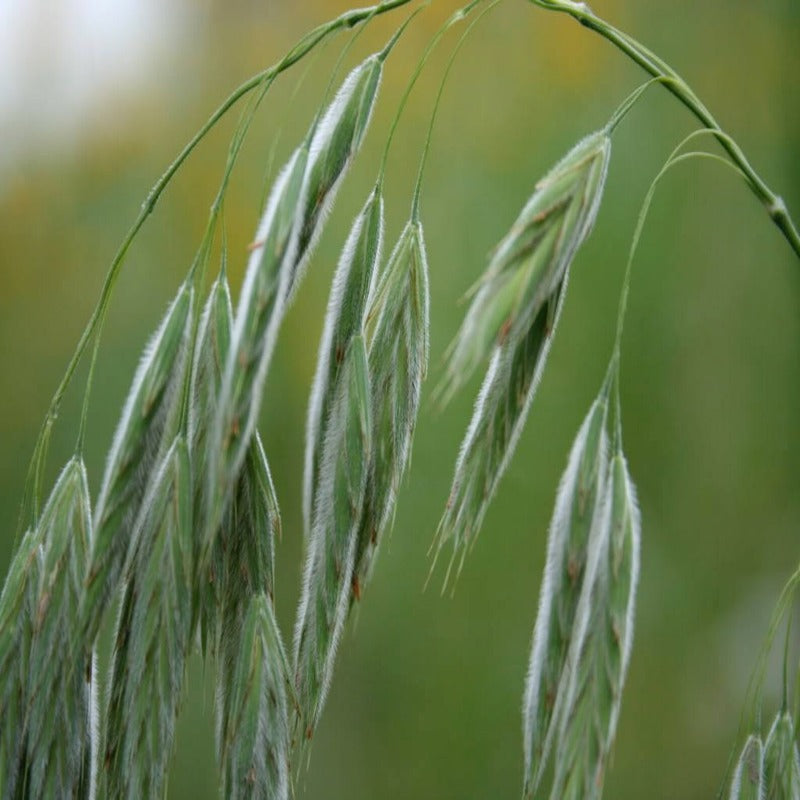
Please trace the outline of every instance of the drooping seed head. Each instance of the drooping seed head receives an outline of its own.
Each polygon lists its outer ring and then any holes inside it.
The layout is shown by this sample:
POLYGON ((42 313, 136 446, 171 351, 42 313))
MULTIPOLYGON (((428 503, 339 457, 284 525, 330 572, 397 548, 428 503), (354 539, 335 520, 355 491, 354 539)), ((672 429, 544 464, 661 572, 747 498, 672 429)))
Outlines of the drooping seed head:
POLYGON ((405 227, 383 273, 371 307, 372 333, 369 349, 369 365, 372 395, 373 446, 357 548, 354 587, 356 598, 368 578, 383 530, 388 526, 393 515, 398 487, 409 462, 420 400, 421 386, 427 370, 429 349, 429 301, 428 268, 422 227, 420 221, 411 221, 405 227))
POLYGON ((736 766, 731 785, 729 800, 764 800, 764 752, 761 740, 757 735, 751 735, 746 741, 736 766))
POLYGON ((477 533, 499 482, 513 454, 541 378, 564 301, 572 258, 591 230, 599 206, 610 152, 607 134, 598 132, 580 142, 540 183, 511 230, 498 247, 452 348, 443 393, 449 397, 491 349, 491 358, 456 465, 449 500, 438 530, 437 552, 451 538, 462 562, 465 552, 477 533))
POLYGON ((123 598, 115 633, 106 727, 107 731, 104 759, 104 777, 107 795, 122 798, 160 797, 164 794, 191 630, 191 587, 193 576, 192 488, 188 448, 179 436, 168 450, 151 481, 137 525, 138 547, 123 598))
POLYGON ((27 679, 27 757, 30 763, 29 790, 34 797, 75 795, 84 781, 88 786, 89 775, 83 775, 90 747, 86 671, 91 658, 89 645, 80 640, 77 628, 84 589, 84 573, 91 532, 91 514, 86 473, 82 460, 74 456, 65 466, 52 491, 39 522, 41 547, 39 555, 40 565, 33 610, 33 631, 27 679))
POLYGON ((523 705, 523 721, 525 768, 525 792, 529 795, 535 791, 547 758, 547 752, 558 722, 554 715, 561 680, 569 652, 573 639, 578 604, 586 574, 590 532, 603 523, 602 512, 607 466, 607 449, 606 422, 608 402, 605 386, 594 402, 573 443, 566 470, 561 479, 548 535, 547 559, 541 589, 523 705))
POLYGON ((227 710, 221 722, 220 753, 223 796, 227 798, 258 798, 262 800, 287 800, 289 793, 289 746, 290 738, 284 667, 281 656, 283 646, 270 600, 262 593, 250 598, 242 625, 236 636, 236 649, 232 654, 230 692, 227 710))
POLYGON ((134 524, 139 513, 147 482, 151 476, 159 459, 175 434, 179 419, 180 405, 191 324, 192 287, 185 283, 179 291, 155 335, 148 346, 134 376, 112 444, 94 514, 92 542, 86 579, 87 588, 82 616, 85 641, 91 641, 96 636, 109 599, 117 584, 123 565, 135 547, 134 524))
POLYGON ((330 684, 337 647, 347 616, 352 585, 358 528, 361 516, 371 444, 371 397, 366 350, 363 337, 355 336, 346 353, 329 419, 322 455, 320 471, 322 482, 313 511, 311 534, 307 547, 303 585, 295 629, 294 650, 295 683, 300 704, 301 721, 308 737, 313 733, 330 684))
POLYGON ((640 518, 633 486, 622 451, 618 451, 611 462, 601 510, 595 516, 588 543, 588 560, 584 574, 567 657, 556 694, 552 725, 558 726, 553 751, 557 753, 551 797, 555 800, 599 800, 613 745, 632 643, 635 599, 639 568, 640 518))
POLYGON ((590 233, 600 205, 610 153, 610 138, 602 131, 587 137, 579 143, 541 180, 509 232, 497 246, 486 271, 477 284, 473 300, 451 349, 444 392, 449 395, 456 391, 496 345, 508 340, 518 342, 525 336, 545 305, 560 291, 567 270, 577 250, 590 233))
POLYGON ((381 256, 383 233, 383 203, 380 187, 376 185, 354 222, 345 244, 333 279, 310 399, 306 432, 303 508, 306 534, 310 529, 311 513, 319 487, 319 466, 332 402, 345 354, 352 338, 363 333, 367 305, 381 256))
POLYGON ((776 716, 766 740, 764 748, 764 784, 766 800, 793 800, 800 797, 800 760, 796 743, 796 730, 789 711, 783 711, 776 716))

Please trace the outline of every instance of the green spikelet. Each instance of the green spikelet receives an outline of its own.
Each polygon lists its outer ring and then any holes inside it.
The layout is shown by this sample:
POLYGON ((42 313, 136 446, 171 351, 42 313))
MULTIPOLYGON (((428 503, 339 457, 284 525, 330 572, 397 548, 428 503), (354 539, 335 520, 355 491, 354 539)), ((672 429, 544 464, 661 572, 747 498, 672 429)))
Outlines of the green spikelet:
POLYGON ((603 508, 590 534, 589 557, 575 620, 570 650, 560 686, 554 716, 559 724, 555 773, 551 796, 552 800, 599 800, 614 739, 632 642, 636 587, 639 569, 640 523, 635 491, 622 451, 618 450, 611 461, 603 508))
POLYGON ((382 275, 369 316, 373 321, 369 352, 369 365, 372 394, 372 451, 362 518, 357 541, 354 593, 357 600, 369 576, 382 533, 392 518, 398 487, 409 462, 422 385, 427 369, 429 350, 429 297, 427 260, 421 223, 417 221, 406 225, 382 275))
POLYGON ((163 797, 190 636, 191 616, 192 544, 192 492, 188 452, 184 441, 178 437, 169 449, 151 483, 137 527, 138 543, 116 630, 108 710, 105 773, 107 796, 117 798, 163 797))
POLYGON ((86 474, 82 461, 77 457, 68 462, 56 483, 39 522, 41 542, 39 580, 36 587, 31 650, 28 677, 28 759, 30 764, 28 786, 31 797, 64 797, 77 795, 81 784, 88 785, 88 776, 82 775, 90 749, 89 698, 91 671, 91 656, 88 644, 80 640, 76 629, 84 587, 83 578, 90 537, 91 515, 86 474))
POLYGON ((611 144, 605 132, 598 132, 581 141, 539 184, 506 237, 500 242, 477 289, 460 331, 450 350, 450 359, 442 393, 448 398, 491 352, 490 361, 456 465, 449 501, 439 526, 437 551, 450 539, 462 558, 477 534, 497 486, 513 454, 543 372, 564 299, 570 266, 576 252, 590 232, 601 201, 611 144))
POLYGON ((134 524, 140 511, 147 483, 161 456, 171 442, 177 430, 188 340, 191 324, 192 290, 188 284, 183 284, 154 337, 148 346, 137 370, 118 425, 108 459, 95 511, 84 606, 82 612, 84 641, 94 641, 111 595, 117 586, 123 566, 135 549, 134 524))
POLYGON ((797 749, 794 723, 788 711, 777 714, 768 735, 764 747, 764 768, 765 800, 797 800, 800 796, 800 760, 797 749))
POLYGON ((752 735, 746 741, 734 772, 729 796, 729 800, 764 800, 764 750, 761 740, 758 736, 752 735))
POLYGON ((289 729, 286 690, 285 657, 271 602, 265 594, 255 594, 249 600, 242 623, 236 638, 236 652, 231 654, 231 690, 226 702, 221 725, 222 796, 234 800, 241 798, 268 800, 286 800, 289 795, 289 729))
POLYGON ((590 532, 599 522, 607 468, 606 422, 608 405, 608 391, 606 385, 592 405, 573 444, 566 470, 561 480, 548 536, 547 560, 541 589, 523 705, 523 720, 526 796, 535 792, 548 755, 548 750, 558 722, 554 715, 561 679, 572 642, 578 604, 586 572, 590 532))
POLYGON ((311 737, 323 705, 331 679, 337 646, 347 617, 354 570, 357 535, 364 495, 371 437, 370 388, 364 338, 357 336, 351 342, 345 355, 323 447, 320 474, 325 477, 313 510, 311 533, 307 548, 302 592, 295 629, 294 650, 295 683, 300 705, 301 720, 307 737, 311 737))

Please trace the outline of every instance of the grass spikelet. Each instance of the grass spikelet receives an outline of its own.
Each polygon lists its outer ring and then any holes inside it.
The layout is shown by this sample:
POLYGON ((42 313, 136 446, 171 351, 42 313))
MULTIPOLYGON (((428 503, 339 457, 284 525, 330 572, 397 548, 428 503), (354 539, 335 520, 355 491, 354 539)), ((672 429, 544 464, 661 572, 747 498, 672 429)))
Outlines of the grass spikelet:
POLYGON ((610 150, 609 137, 602 131, 584 139, 542 179, 514 225, 498 246, 450 352, 447 374, 440 393, 449 398, 491 350, 490 361, 457 462, 449 499, 437 533, 437 554, 445 542, 453 540, 455 554, 460 550, 460 561, 476 536, 498 484, 512 456, 542 375, 563 304, 571 260, 591 230, 601 199, 610 150))
POLYGON ((167 452, 148 490, 148 497, 138 521, 138 547, 130 578, 124 594, 115 636, 107 725, 105 775, 107 796, 121 798, 163 797, 166 785, 166 772, 172 749, 173 730, 179 703, 191 623, 192 528, 191 511, 192 497, 188 451, 184 441, 178 437, 167 452))
POLYGON ((320 473, 324 477, 313 511, 311 534, 307 547, 302 593, 295 627, 293 663, 302 724, 307 738, 312 736, 330 684, 337 646, 347 617, 353 576, 357 533, 361 516, 370 448, 371 428, 370 391, 366 350, 363 337, 357 336, 351 342, 346 353, 323 445, 320 473))
POLYGON ((734 772, 729 796, 729 800, 764 800, 764 755, 762 741, 758 736, 752 735, 746 741, 734 772))
POLYGON ((222 724, 221 753, 222 775, 222 796, 226 798, 260 798, 264 800, 286 800, 289 795, 289 730, 284 661, 280 636, 270 600, 263 594, 256 594, 249 600, 243 624, 237 637, 238 651, 232 666, 231 695, 222 724))
MULTIPOLYGON (((272 599, 274 584, 274 539, 280 532, 280 517, 276 494, 260 436, 256 433, 250 445, 235 489, 232 503, 225 513, 220 529, 209 532, 201 521, 206 510, 204 491, 206 484, 200 480, 195 486, 194 507, 194 531, 211 536, 210 541, 195 542, 195 556, 198 573, 194 587, 200 596, 195 602, 195 613, 199 613, 201 643, 205 652, 235 620, 238 628, 250 596, 263 590, 272 599)), ((193 470, 199 475, 204 474, 208 430, 213 423, 222 376, 222 371, 230 344, 232 314, 228 284, 223 272, 213 284, 198 328, 196 353, 192 382, 192 402, 189 420, 193 470)))
POLYGON ((520 341, 549 300, 558 293, 566 272, 577 250, 591 232, 601 202, 610 153, 610 139, 604 130, 583 139, 540 181, 508 233, 496 247, 485 272, 474 289, 474 296, 459 333, 451 346, 444 392, 448 397, 461 386, 496 345, 507 340, 520 341))
POLYGON ((54 487, 39 523, 41 540, 39 579, 36 587, 31 649, 28 673, 27 721, 29 774, 28 789, 32 797, 76 797, 83 782, 89 784, 83 772, 90 750, 88 708, 89 681, 91 677, 91 655, 88 644, 79 639, 74 628, 79 615, 84 586, 85 561, 90 541, 91 517, 87 479, 83 462, 75 456, 65 466, 54 487))
POLYGON ((523 704, 523 726, 525 769, 525 794, 530 795, 535 791, 547 758, 547 751, 558 721, 554 716, 560 682, 572 641, 579 598, 587 564, 590 530, 597 521, 601 509, 607 461, 606 423, 608 404, 607 383, 592 405, 573 443, 566 470, 562 477, 549 530, 546 566, 541 588, 523 704))
POLYGON ((764 750, 764 768, 765 800, 797 800, 800 796, 800 760, 796 744, 794 723, 788 711, 783 711, 776 716, 766 740, 764 750))
POLYGON ((36 588, 39 582, 41 562, 40 556, 41 526, 26 532, 12 560, 0 600, 0 796, 3 800, 18 797, 17 787, 24 778, 24 758, 27 740, 25 723, 30 663, 30 656, 36 605, 36 588))
POLYGON ((82 613, 85 641, 92 641, 97 634, 108 601, 117 584, 124 563, 132 553, 134 524, 140 509, 147 483, 161 455, 176 433, 191 319, 192 289, 188 284, 183 284, 157 331, 147 348, 136 372, 112 444, 95 510, 84 607, 82 613))
POLYGON ((554 716, 559 727, 556 750, 558 754, 551 796, 554 800, 588 800, 601 798, 605 773, 613 744, 633 637, 633 619, 639 567, 640 519, 635 493, 624 456, 619 449, 611 461, 603 509, 597 516, 590 533, 589 558, 576 614, 569 654, 562 681, 554 716))
POLYGON ((376 185, 353 223, 342 252, 334 277, 329 299, 308 411, 303 492, 303 510, 306 533, 310 529, 311 513, 319 487, 319 466, 333 397, 346 350, 353 337, 362 334, 368 301, 381 255, 383 232, 383 202, 380 191, 380 185, 376 185))
POLYGON ((373 445, 362 518, 358 536, 354 582, 354 593, 356 600, 368 578, 383 530, 389 525, 394 509, 397 490, 409 461, 420 399, 421 385, 427 370, 429 350, 429 293, 427 261, 422 226, 418 220, 406 225, 383 272, 369 315, 373 322, 369 350, 369 363, 372 397, 373 445))

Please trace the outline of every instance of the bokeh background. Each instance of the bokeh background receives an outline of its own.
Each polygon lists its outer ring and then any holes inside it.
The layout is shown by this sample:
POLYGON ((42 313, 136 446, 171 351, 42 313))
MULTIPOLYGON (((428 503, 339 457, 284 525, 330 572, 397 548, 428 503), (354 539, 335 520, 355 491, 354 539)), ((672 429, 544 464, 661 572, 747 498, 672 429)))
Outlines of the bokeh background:
MULTIPOLYGON (((609 356, 622 271, 639 206, 664 157, 696 123, 664 90, 652 89, 616 132, 607 193, 594 233, 574 264, 566 306, 546 373, 519 448, 452 598, 424 586, 431 543, 479 379, 442 413, 429 398, 465 306, 459 301, 545 170, 582 135, 599 127, 643 75, 608 45, 572 21, 517 0, 506 0, 477 28, 455 67, 441 107, 423 199, 432 289, 432 364, 409 476, 401 493, 395 528, 342 645, 329 703, 296 789, 298 798, 429 798, 461 800, 519 797, 522 771, 520 704, 554 493, 571 441, 600 383, 609 356)), ((658 192, 635 265, 624 344, 622 385, 626 448, 644 514, 642 569, 634 650, 606 798, 710 798, 723 786, 749 676, 777 596, 800 556, 800 263, 735 174, 703 161, 676 168, 658 192)), ((348 8, 346 0, 125 0, 1 0, 0 22, 0 568, 8 567, 27 462, 48 401, 97 298, 104 272, 150 185, 233 85, 277 59, 307 28, 348 8)), ((594 10, 640 38, 683 73, 799 218, 800 203, 800 7, 795 0, 675 0, 644 4, 633 0, 597 0, 594 10)), ((398 99, 424 45, 456 3, 438 0, 413 24, 389 61, 380 102, 365 148, 345 184, 300 296, 287 318, 266 390, 261 426, 282 506, 285 533, 278 551, 278 613, 288 638, 297 599, 301 562, 300 498, 304 421, 329 282, 345 233, 372 180, 398 99)), ((222 169, 235 112, 203 144, 174 181, 132 249, 114 298, 102 346, 85 455, 94 491, 137 357, 193 258, 222 169)), ((319 102, 345 37, 338 37, 316 58, 288 73, 266 99, 236 173, 224 207, 234 291, 238 288, 268 175, 291 151, 319 102)), ((215 798, 212 676, 194 659, 178 735, 170 797, 215 798)), ((408 213, 413 176, 444 63, 456 37, 451 33, 432 59, 407 107, 391 157, 387 185, 387 246, 391 245, 408 213)), ((83 378, 80 370, 55 430, 48 475, 51 480, 74 446, 83 378)), ((351 64, 384 41, 406 12, 374 22, 347 59, 351 64)), ((765 715, 773 713, 779 697, 776 668, 768 684, 765 715)))

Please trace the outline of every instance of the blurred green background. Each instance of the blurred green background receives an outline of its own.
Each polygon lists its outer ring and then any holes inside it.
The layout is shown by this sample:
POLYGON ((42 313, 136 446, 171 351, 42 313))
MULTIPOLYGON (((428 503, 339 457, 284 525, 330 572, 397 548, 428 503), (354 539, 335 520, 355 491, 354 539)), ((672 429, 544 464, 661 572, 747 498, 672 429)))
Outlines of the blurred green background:
MULTIPOLYGON (((601 381, 609 357, 620 281, 638 209, 651 179, 675 144, 695 126, 692 117, 661 89, 652 89, 616 132, 607 192, 594 233, 574 264, 566 306, 544 379, 518 450, 452 598, 424 588, 430 546, 479 379, 442 413, 429 398, 465 306, 459 301, 545 170, 580 137, 600 126, 643 75, 606 43, 567 18, 507 0, 478 27, 452 72, 436 130, 422 205, 431 272, 433 357, 410 472, 400 497, 396 525, 342 646, 327 709, 296 787, 298 798, 515 798, 522 787, 521 698, 553 499, 572 439, 601 381)), ((606 798, 710 798, 720 790, 736 735, 745 690, 774 602, 800 555, 800 263, 736 175, 707 162, 690 162, 671 173, 656 196, 635 266, 624 344, 622 385, 626 449, 643 513, 642 567, 634 648, 613 763, 606 785, 606 798)), ((278 58, 308 27, 348 8, 345 2, 171 1, 153 5, 161 46, 156 64, 141 60, 137 85, 110 91, 73 126, 34 114, 5 119, 16 140, 34 143, 6 155, 0 183, 0 567, 8 566, 26 467, 46 406, 95 302, 106 267, 151 184, 231 87, 278 58)), ((799 219, 800 205, 800 7, 795 0, 682 0, 645 4, 631 0, 596 0, 595 10, 647 44, 681 71, 799 219)), ((278 550, 278 614, 289 638, 301 566, 300 492, 305 413, 330 278, 350 221, 366 196, 401 92, 429 37, 457 4, 436 0, 409 30, 391 58, 367 144, 344 186, 301 292, 286 321, 266 390, 262 429, 282 507, 285 534, 278 550)), ((222 169, 236 112, 207 139, 170 187, 131 252, 111 307, 92 403, 86 459, 94 492, 138 355, 193 258, 222 169)), ((280 165, 310 121, 345 38, 339 36, 314 62, 295 95, 305 62, 282 79, 264 102, 224 206, 232 282, 238 291, 276 136, 275 167, 280 165)), ((212 677, 192 661, 169 795, 175 798, 215 798, 212 677)), ((455 36, 451 34, 430 62, 403 119, 390 161, 387 191, 387 248, 407 217, 412 183, 439 78, 455 36)), ((81 369, 55 430, 48 475, 51 480, 74 446, 84 373, 81 369)), ((406 12, 375 21, 347 58, 351 64, 384 41, 406 12)), ((46 81, 24 101, 40 111, 50 102, 46 81)), ((776 669, 764 713, 772 714, 779 699, 776 669)))

